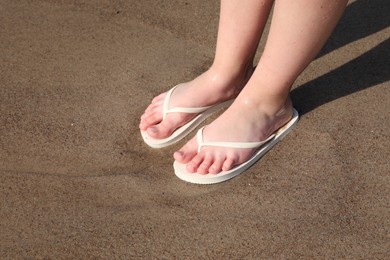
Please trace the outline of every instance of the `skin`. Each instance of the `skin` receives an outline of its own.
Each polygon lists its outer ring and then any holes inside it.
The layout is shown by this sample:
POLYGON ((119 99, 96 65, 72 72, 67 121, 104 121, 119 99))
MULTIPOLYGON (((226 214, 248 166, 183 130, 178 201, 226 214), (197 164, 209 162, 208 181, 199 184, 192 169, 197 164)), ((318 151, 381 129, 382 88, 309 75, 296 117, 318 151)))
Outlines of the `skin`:
MULTIPOLYGON (((267 0, 261 1, 221 0, 221 12, 215 59, 210 69, 192 81, 183 84, 172 98, 172 106, 203 106, 217 103, 237 96, 233 104, 218 118, 204 129, 204 140, 209 141, 234 141, 243 142, 264 140, 291 119, 292 111, 292 103, 289 95, 292 84, 320 50, 336 25, 346 6, 348 0, 267 0), (270 30, 264 51, 254 73, 252 69, 253 57, 273 3, 275 5, 270 30)), ((193 138, 178 151, 174 153, 174 157, 178 162, 186 164, 188 172, 197 172, 201 174, 215 174, 223 170, 229 170, 235 165, 247 161, 254 151, 250 149, 239 149, 204 146, 198 154, 196 138, 193 138)), ((194 116, 181 113, 171 114, 162 121, 162 103, 165 93, 154 99, 141 118, 140 129, 145 130, 154 138, 163 138, 168 136, 178 127, 194 116)))
MULTIPOLYGON (((261 35, 266 23, 267 18, 272 6, 272 1, 247 1, 252 3, 243 6, 239 1, 222 1, 221 10, 216 50, 214 61, 210 69, 190 82, 183 83, 180 87, 176 89, 171 98, 170 107, 177 107, 181 106, 190 107, 200 107, 219 103, 234 98, 238 95, 249 79, 253 72, 253 60, 258 44, 261 35), (198 93, 208 93, 204 95, 198 93)), ((141 117, 141 121, 139 126, 141 130, 146 130, 151 137, 156 138, 163 138, 168 137, 177 128, 189 121, 194 115, 182 113, 176 113, 168 114, 162 122, 162 105, 166 92, 152 99, 152 102, 141 117)))

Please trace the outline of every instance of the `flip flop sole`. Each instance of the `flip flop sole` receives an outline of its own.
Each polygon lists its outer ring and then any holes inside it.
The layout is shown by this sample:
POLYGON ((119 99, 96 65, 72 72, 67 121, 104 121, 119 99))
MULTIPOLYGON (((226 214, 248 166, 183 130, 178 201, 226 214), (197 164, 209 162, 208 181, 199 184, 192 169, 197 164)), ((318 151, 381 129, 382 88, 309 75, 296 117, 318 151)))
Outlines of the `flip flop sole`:
POLYGON ((188 172, 186 168, 186 164, 182 164, 176 161, 173 164, 175 175, 179 178, 185 181, 196 184, 214 184, 229 180, 230 179, 235 177, 250 167, 260 159, 267 152, 282 139, 291 131, 298 121, 299 116, 297 111, 294 108, 292 119, 275 133, 275 137, 271 140, 259 148, 250 159, 228 171, 223 171, 217 174, 209 174, 203 175, 196 173, 192 173, 188 172))

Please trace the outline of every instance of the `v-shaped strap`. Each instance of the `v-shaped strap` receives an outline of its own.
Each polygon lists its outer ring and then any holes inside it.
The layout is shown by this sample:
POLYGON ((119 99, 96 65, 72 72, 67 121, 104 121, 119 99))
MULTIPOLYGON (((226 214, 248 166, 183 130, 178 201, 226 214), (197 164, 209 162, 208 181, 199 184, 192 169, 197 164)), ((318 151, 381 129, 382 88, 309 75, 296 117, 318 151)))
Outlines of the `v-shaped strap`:
POLYGON ((197 135, 198 149, 198 153, 203 146, 215 146, 219 147, 238 148, 257 148, 268 142, 274 138, 276 134, 273 134, 266 139, 266 140, 258 142, 205 142, 203 139, 203 131, 204 127, 202 127, 202 128, 198 130, 197 135))
POLYGON ((166 114, 175 112, 190 113, 200 113, 205 111, 211 107, 213 106, 199 107, 179 107, 169 108, 170 99, 173 92, 176 88, 179 85, 177 85, 168 91, 166 96, 165 97, 163 105, 163 120, 164 118, 165 120, 166 114))

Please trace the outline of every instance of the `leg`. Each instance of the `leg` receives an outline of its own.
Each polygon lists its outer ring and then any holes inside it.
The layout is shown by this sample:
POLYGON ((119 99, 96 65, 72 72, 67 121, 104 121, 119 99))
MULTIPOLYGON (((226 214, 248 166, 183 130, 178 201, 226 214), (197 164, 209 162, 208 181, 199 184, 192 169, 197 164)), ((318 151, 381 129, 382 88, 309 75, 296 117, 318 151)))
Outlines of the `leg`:
MULTIPOLYGON (((264 140, 289 120, 292 112, 292 105, 289 95, 290 89, 292 84, 298 76, 313 59, 323 45, 338 21, 346 5, 347 0, 276 0, 270 32, 264 52, 253 75, 230 108, 215 121, 204 129, 204 138, 209 141, 259 141, 264 140)), ((193 138, 180 150, 173 155, 178 162, 187 163, 188 172, 197 172, 202 174, 211 173, 217 173, 222 170, 228 170, 235 164, 239 164, 249 159, 254 150, 248 149, 231 149, 216 147, 205 147, 197 154, 197 141, 193 138)))
MULTIPOLYGON (((171 107, 201 107, 219 103, 236 97, 248 80, 253 71, 253 60, 259 40, 272 6, 273 0, 254 1, 224 0, 221 4, 221 9, 216 51, 215 59, 210 69, 198 77, 191 81, 183 84, 175 91, 171 101, 171 107)), ((174 130, 183 125, 195 116, 194 115, 182 113, 176 113, 168 114, 164 120, 162 120, 162 103, 166 94, 166 92, 155 98, 141 117, 140 129, 148 132, 148 134, 154 138, 164 138, 171 135, 174 130)))

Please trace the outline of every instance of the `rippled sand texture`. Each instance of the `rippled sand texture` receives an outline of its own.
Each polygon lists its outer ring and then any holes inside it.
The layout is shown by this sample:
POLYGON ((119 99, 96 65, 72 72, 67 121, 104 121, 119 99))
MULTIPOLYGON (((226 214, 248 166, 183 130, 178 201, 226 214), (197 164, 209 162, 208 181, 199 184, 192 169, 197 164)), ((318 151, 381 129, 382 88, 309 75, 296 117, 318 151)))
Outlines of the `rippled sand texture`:
MULTIPOLYGON (((0 258, 8 259, 119 258, 174 258, 181 259, 202 258, 231 259, 254 258, 343 258, 388 258, 390 222, 389 203, 390 185, 390 82, 389 56, 390 52, 389 7, 387 0, 370 1, 360 0, 351 2, 342 21, 318 58, 311 64, 294 85, 292 96, 302 117, 294 131, 244 174, 226 183, 210 186, 190 185, 176 178, 172 169, 172 153, 184 143, 160 150, 154 150, 143 144, 138 128, 138 119, 152 97, 180 82, 191 79, 206 69, 212 63, 218 19, 219 1, 196 0, 192 1, 170 0, 117 1, 1 0, 0 8, 0 258)), ((259 48, 259 55, 264 45, 264 37, 259 48)))

